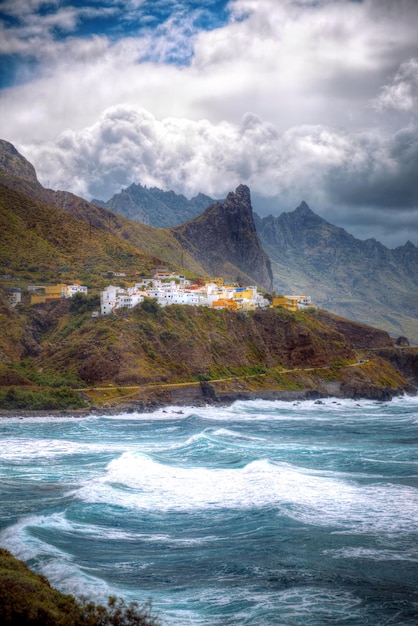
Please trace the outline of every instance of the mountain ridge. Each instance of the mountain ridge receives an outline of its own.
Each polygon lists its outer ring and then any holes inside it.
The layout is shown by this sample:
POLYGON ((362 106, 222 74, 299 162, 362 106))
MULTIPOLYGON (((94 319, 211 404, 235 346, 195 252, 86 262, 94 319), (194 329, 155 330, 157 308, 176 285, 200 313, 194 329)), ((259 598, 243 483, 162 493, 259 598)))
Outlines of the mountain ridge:
MULTIPOLYGON (((263 271, 254 274, 254 268, 245 259, 245 226, 241 231, 244 252, 237 248, 233 233, 236 224, 225 225, 223 230, 230 228, 230 236, 217 230, 216 219, 212 221, 212 230, 208 229, 211 220, 201 214, 185 223, 169 229, 157 228, 135 222, 105 208, 96 206, 68 192, 45 189, 38 181, 33 166, 7 142, 0 143, 0 179, 6 187, 22 192, 50 205, 63 210, 88 224, 88 228, 111 232, 146 253, 204 276, 218 274, 218 267, 231 281, 240 278, 248 282, 257 282, 260 278, 265 289, 273 288, 277 293, 302 293, 310 296, 316 305, 348 318, 387 330, 394 336, 404 335, 418 345, 418 249, 411 241, 391 251, 373 237, 362 242, 343 229, 328 222, 314 212, 304 200, 294 211, 262 218, 253 212, 251 218, 255 226, 260 242, 253 235, 254 258, 262 259, 263 271), (265 260, 259 251, 260 243, 268 256, 273 278, 272 286, 265 260), (215 254, 207 244, 209 231, 215 254), (194 230, 199 223, 202 231, 198 238, 194 230), (203 249, 207 257, 207 263, 201 263, 203 249), (236 255, 231 259, 230 251, 236 255)), ((177 197, 174 192, 164 192, 153 187, 153 194, 159 194, 166 200, 177 197)), ((242 221, 246 223, 246 209, 242 206, 242 221)), ((223 203, 216 202, 210 206, 219 206, 223 203)), ((227 204, 234 212, 233 203, 227 204)))
MULTIPOLYGON (((200 249, 187 240, 185 233, 180 237, 173 229, 158 228, 133 221, 108 209, 97 206, 69 192, 46 189, 37 180, 35 170, 28 168, 26 159, 18 153, 12 145, 4 140, 0 146, 0 173, 0 181, 2 185, 3 203, 10 206, 6 191, 23 194, 27 197, 64 212, 83 223, 89 234, 94 240, 94 234, 100 232, 115 236, 112 249, 116 250, 121 240, 123 250, 129 244, 139 252, 156 260, 156 265, 170 264, 178 271, 187 270, 200 277, 210 276, 213 272, 213 265, 202 258, 202 245, 200 249), (17 174, 21 171, 28 175, 21 179, 17 174)), ((235 211, 233 221, 237 231, 242 235, 251 233, 251 237, 246 237, 245 244, 247 254, 243 256, 237 245, 236 234, 225 228, 218 238, 223 240, 223 249, 228 251, 228 261, 224 267, 217 267, 225 279, 230 280, 238 276, 252 284, 256 283, 265 288, 271 287, 271 281, 268 277, 268 259, 263 253, 255 228, 251 209, 242 213, 245 224, 240 224, 240 211, 235 211), (256 251, 252 256, 253 264, 245 264, 245 258, 250 255, 252 247, 256 251), (235 250, 235 256, 230 253, 235 250)), ((204 225, 202 218, 200 227, 194 229, 193 236, 203 242, 206 234, 210 232, 210 224, 208 220, 204 225)), ((3 216, 4 232, 15 223, 10 217, 3 216)), ((20 241, 23 251, 26 234, 22 228, 16 241, 20 241)), ((36 223, 35 212, 30 218, 30 223, 36 223)), ((233 210, 235 206, 231 203, 226 206, 228 210, 233 210)), ((21 206, 16 202, 17 209, 21 206)))
POLYGON ((241 185, 222 202, 216 202, 196 218, 173 229, 159 229, 130 220, 67 192, 43 189, 33 172, 9 145, 4 146, 10 157, 0 171, 1 268, 0 323, 4 332, 0 335, 0 406, 8 410, 98 407, 120 409, 126 395, 129 409, 155 408, 157 403, 223 402, 258 397, 290 399, 339 394, 343 396, 388 399, 404 391, 413 391, 418 354, 414 349, 396 348, 388 333, 317 311, 291 313, 280 308, 270 308, 243 313, 180 305, 160 308, 156 302, 145 301, 131 310, 122 308, 110 316, 91 316, 98 306, 98 290, 108 284, 108 270, 128 268, 132 273, 125 280, 132 284, 137 273, 148 275, 152 263, 169 262, 172 268, 193 267, 197 276, 219 274, 271 286, 272 270, 256 229, 249 188, 241 185), (91 295, 13 307, 6 297, 7 286, 64 282, 86 279, 91 295), (385 356, 377 357, 368 348, 383 350, 385 356), (408 378, 400 373, 405 368, 408 378))
POLYGON ((255 214, 255 223, 264 248, 271 259, 274 277, 274 289, 282 294, 300 292, 310 294, 317 305, 342 316, 387 330, 394 336, 405 335, 411 340, 418 344, 418 249, 412 243, 391 250, 375 239, 359 240, 342 228, 329 223, 309 209, 305 203, 292 212, 262 218, 255 214))
POLYGON ((161 228, 167 228, 175 226, 194 218, 216 201, 201 193, 189 200, 183 195, 177 194, 173 191, 164 191, 156 187, 148 188, 139 184, 134 183, 113 196, 108 201, 92 200, 92 204, 109 209, 133 220, 161 228))

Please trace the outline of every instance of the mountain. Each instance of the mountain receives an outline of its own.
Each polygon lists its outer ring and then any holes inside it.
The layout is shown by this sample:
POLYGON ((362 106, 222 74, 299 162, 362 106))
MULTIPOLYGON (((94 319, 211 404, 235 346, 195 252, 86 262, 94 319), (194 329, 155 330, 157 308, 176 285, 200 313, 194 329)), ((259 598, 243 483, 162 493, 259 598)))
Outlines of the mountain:
POLYGON ((7 172, 12 175, 28 181, 37 183, 37 179, 35 169, 32 164, 19 153, 13 145, 6 141, 0 139, 0 170, 7 172))
MULTIPOLYGON (((336 313, 362 322, 386 329, 394 336, 403 335, 418 344, 418 307, 417 303, 418 261, 418 249, 410 242, 394 250, 390 250, 374 239, 360 241, 342 229, 332 225, 313 212, 304 201, 294 212, 261 218, 255 213, 253 218, 264 249, 270 258, 273 275, 273 287, 277 293, 292 293, 301 292, 310 295, 315 303, 336 313)), ((95 202, 133 219, 155 226, 173 227, 196 217, 210 204, 215 203, 201 194, 189 201, 184 197, 155 188, 148 189, 138 185, 132 185, 105 203, 95 202)), ((208 268, 222 266, 222 262, 207 250, 208 268)), ((184 250, 192 250, 194 246, 183 246, 184 250)), ((201 248, 206 249, 204 237, 201 248)))
MULTIPOLYGON (((191 274, 217 276, 259 284, 270 290, 273 277, 269 259, 263 249, 254 222, 249 189, 242 184, 223 201, 212 204, 200 216, 171 229, 156 228, 135 222, 69 193, 46 189, 38 182, 34 168, 9 143, 0 142, 0 328, 0 408, 11 410, 104 407, 126 400, 131 408, 152 407, 157 403, 202 402, 276 394, 290 398, 339 393, 343 396, 387 399, 403 390, 414 389, 417 350, 397 347, 386 333, 337 319, 318 311, 291 313, 280 308, 257 310, 244 315, 201 307, 174 306, 163 309, 147 301, 133 310, 119 309, 115 315, 92 318, 91 312, 98 308, 98 290, 108 283, 106 271, 127 271, 127 282, 134 282, 136 274, 147 275, 152 266, 165 262, 173 269, 188 268, 191 274), (11 306, 5 294, 7 287, 74 281, 89 285, 89 297, 62 299, 31 306, 11 306), (410 381, 399 372, 405 367, 410 381)), ((414 268, 414 251, 409 244, 399 255, 414 268)), ((306 218, 316 220, 314 214, 307 213, 306 218)))
POLYGON ((394 336, 404 335, 418 344, 418 248, 411 243, 391 251, 374 239, 358 240, 343 229, 329 223, 313 212, 303 201, 293 212, 283 213, 277 217, 269 216, 264 218, 254 215, 255 223, 263 245, 271 260, 274 279, 274 291, 281 293, 299 293, 310 295, 317 305, 345 317, 387 330, 394 336))
POLYGON ((96 283, 102 269, 122 271, 135 265, 137 272, 148 272, 151 265, 169 264, 174 270, 187 271, 197 276, 217 275, 229 280, 239 277, 246 282, 268 288, 271 284, 269 261, 262 249, 254 224, 249 192, 242 195, 242 207, 239 193, 233 201, 225 202, 222 221, 216 219, 216 210, 213 214, 214 223, 205 212, 199 222, 183 230, 157 228, 136 222, 102 207, 97 206, 69 192, 46 189, 37 180, 35 171, 25 158, 7 141, 0 143, 0 202, 3 245, 0 260, 5 275, 20 271, 25 264, 34 267, 38 264, 46 268, 46 275, 55 275, 57 267, 63 265, 72 269, 74 275, 83 267, 82 275, 94 274, 96 283), (211 237, 215 249, 205 245, 205 237, 209 236, 214 228, 217 232, 216 241, 211 237), (71 248, 71 255, 60 265, 63 249, 71 248), (77 220, 67 223, 64 219, 64 214, 77 220), (42 233, 42 242, 33 235, 38 232, 42 233), (98 251, 96 243, 102 242, 98 251))
POLYGON ((135 221, 161 228, 168 228, 185 222, 199 215, 209 206, 215 202, 212 198, 200 193, 189 201, 185 196, 176 194, 172 191, 166 192, 155 187, 151 188, 144 187, 139 184, 132 184, 106 202, 94 199, 92 203, 118 213, 135 221))
MULTIPOLYGON (((249 189, 242 185, 223 202, 215 202, 197 217, 173 228, 157 228, 131 220, 106 208, 97 206, 68 192, 46 189, 38 182, 34 168, 9 142, 0 141, 0 177, 2 204, 2 247, 0 258, 3 274, 11 274, 14 267, 44 267, 43 274, 54 276, 58 266, 67 268, 60 276, 68 276, 71 269, 86 268, 88 274, 96 267, 95 281, 98 285, 99 267, 121 271, 135 265, 138 272, 147 272, 152 263, 165 264, 203 276, 219 275, 229 280, 240 280, 282 293, 300 292, 311 296, 314 303, 337 314, 386 330, 394 336, 404 336, 418 344, 418 248, 409 242, 392 251, 373 239, 360 241, 342 229, 329 223, 313 212, 304 201, 294 212, 261 218, 252 212, 249 189), (77 220, 61 227, 63 212, 77 220), (61 262, 63 250, 71 243, 72 253, 61 262), (47 237, 42 242, 34 236, 41 232, 47 237), (30 205, 29 198, 43 205, 30 205), (67 234, 58 239, 59 230, 67 234), (100 253, 95 249, 100 240, 100 253)), ((152 189, 153 198, 163 198, 165 204, 183 202, 175 193, 152 189)))
POLYGON ((213 276, 225 276, 232 281, 245 282, 251 282, 251 278, 268 291, 271 291, 273 278, 270 261, 263 249, 255 227, 249 189, 246 185, 239 185, 235 192, 230 192, 224 202, 217 202, 211 206, 201 215, 183 225, 175 227, 172 231, 184 248, 193 256, 199 257, 207 272, 213 276))
POLYGON ((25 281, 51 283, 81 281, 91 287, 102 285, 104 280, 102 273, 113 271, 143 272, 146 276, 154 266, 162 264, 162 258, 146 252, 106 230, 95 227, 60 209, 36 200, 25 194, 9 189, 0 183, 0 228, 1 234, 0 261, 0 274, 25 281))

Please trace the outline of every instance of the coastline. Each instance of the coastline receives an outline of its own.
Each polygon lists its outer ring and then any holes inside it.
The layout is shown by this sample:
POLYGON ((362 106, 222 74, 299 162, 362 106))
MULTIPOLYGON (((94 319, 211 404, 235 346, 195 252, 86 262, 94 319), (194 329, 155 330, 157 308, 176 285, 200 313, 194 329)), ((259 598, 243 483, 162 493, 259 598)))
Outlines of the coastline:
POLYGON ((27 418, 46 417, 81 418, 106 414, 113 415, 124 413, 152 413, 168 407, 175 408, 213 406, 224 407, 232 405, 235 401, 244 401, 259 400, 293 402, 308 400, 315 400, 320 401, 327 398, 359 400, 373 400, 386 402, 403 395, 416 395, 418 390, 414 388, 391 388, 383 389, 377 386, 368 387, 367 393, 359 393, 347 394, 340 382, 325 383, 319 388, 309 388, 293 390, 268 389, 255 391, 246 389, 216 390, 214 383, 202 382, 197 385, 184 386, 153 393, 147 392, 146 397, 132 399, 128 401, 122 399, 115 402, 109 402, 80 409, 32 410, 0 410, 0 418, 27 418))

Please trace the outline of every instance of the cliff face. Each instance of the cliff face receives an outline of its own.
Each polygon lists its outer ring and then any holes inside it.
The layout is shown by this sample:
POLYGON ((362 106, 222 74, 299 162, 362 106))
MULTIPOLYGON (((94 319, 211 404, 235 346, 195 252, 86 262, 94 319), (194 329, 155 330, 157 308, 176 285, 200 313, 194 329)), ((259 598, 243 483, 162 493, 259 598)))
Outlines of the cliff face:
POLYGON ((395 368, 402 373, 412 386, 418 387, 418 349, 406 347, 404 348, 389 347, 385 348, 382 348, 378 350, 374 350, 373 354, 380 357, 391 364, 395 368))
POLYGON ((10 174, 31 182, 38 183, 35 170, 32 164, 18 152, 14 146, 5 140, 0 140, 0 169, 9 172, 10 174))
MULTIPOLYGON (((408 375, 415 370, 417 380, 417 349, 411 349, 410 358, 403 364, 407 379, 394 366, 393 348, 384 347, 361 351, 361 360, 351 345, 360 343, 360 334, 364 331, 364 344, 383 346, 385 342, 379 332, 359 325, 354 335, 349 322, 338 319, 338 329, 316 313, 290 313, 281 309, 262 310, 247 314, 178 305, 152 310, 140 306, 130 311, 121 309, 114 315, 92 320, 89 312, 74 311, 70 301, 66 300, 25 308, 15 322, 21 332, 15 335, 15 347, 3 345, 5 361, 0 367, 0 399, 8 400, 6 388, 12 386, 32 390, 42 380, 44 388, 68 385, 73 388, 92 387, 83 391, 83 397, 99 404, 104 401, 118 408, 121 401, 128 402, 127 406, 151 407, 158 403, 187 403, 221 401, 255 397, 290 399, 328 395, 389 399, 403 390, 414 391, 412 378, 408 375), (382 354, 388 350, 388 358, 382 354)), ((23 400, 15 388, 12 394, 23 400)), ((400 347, 396 354, 407 354, 400 347)), ((8 333, 13 332, 13 325, 9 325, 8 333)))
POLYGON ((393 347, 393 341, 386 331, 367 326, 332 314, 326 311, 318 311, 317 318, 331 328, 344 335, 349 344, 354 349, 373 348, 382 348, 393 347))
POLYGON ((79 314, 71 313, 71 301, 63 300, 28 308, 15 323, 22 330, 11 353, 11 346, 4 345, 5 356, 16 361, 30 357, 34 366, 44 372, 62 376, 76 373, 80 383, 94 384, 109 382, 124 385, 154 382, 180 382, 202 375, 211 377, 250 373, 252 369, 321 367, 333 362, 356 358, 349 342, 343 334, 320 321, 307 315, 294 316, 283 310, 260 310, 248 315, 227 311, 215 311, 209 308, 174 305, 150 313, 140 306, 130 311, 121 309, 116 316, 110 316, 92 321, 89 313, 79 314))
POLYGON ((209 274, 213 276, 225 276, 233 281, 255 282, 269 291, 272 289, 272 273, 270 261, 263 249, 254 224, 249 188, 241 184, 235 191, 230 193, 224 202, 218 202, 209 207, 203 214, 183 225, 171 230, 186 249, 193 255, 198 255, 201 263, 209 274))

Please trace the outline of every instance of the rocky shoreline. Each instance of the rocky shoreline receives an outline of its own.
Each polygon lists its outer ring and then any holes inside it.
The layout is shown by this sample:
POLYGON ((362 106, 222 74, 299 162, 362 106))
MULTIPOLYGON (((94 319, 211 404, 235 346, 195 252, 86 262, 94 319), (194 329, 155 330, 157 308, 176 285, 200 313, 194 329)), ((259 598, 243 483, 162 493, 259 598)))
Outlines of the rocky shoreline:
POLYGON ((215 385, 207 382, 202 382, 198 385, 193 385, 167 390, 163 393, 148 394, 148 398, 136 399, 125 401, 111 402, 82 409, 42 410, 16 410, 12 411, 0 410, 0 418, 21 417, 83 417, 105 415, 117 415, 123 413, 150 413, 171 407, 171 412, 181 413, 183 407, 224 406, 229 406, 237 401, 245 401, 258 400, 294 402, 310 400, 320 401, 327 398, 361 400, 374 400, 382 402, 386 402, 403 395, 415 395, 418 391, 413 385, 406 388, 382 388, 372 384, 362 390, 350 388, 338 382, 326 383, 320 389, 310 388, 294 390, 281 390, 275 389, 251 391, 247 390, 216 390, 215 385))

